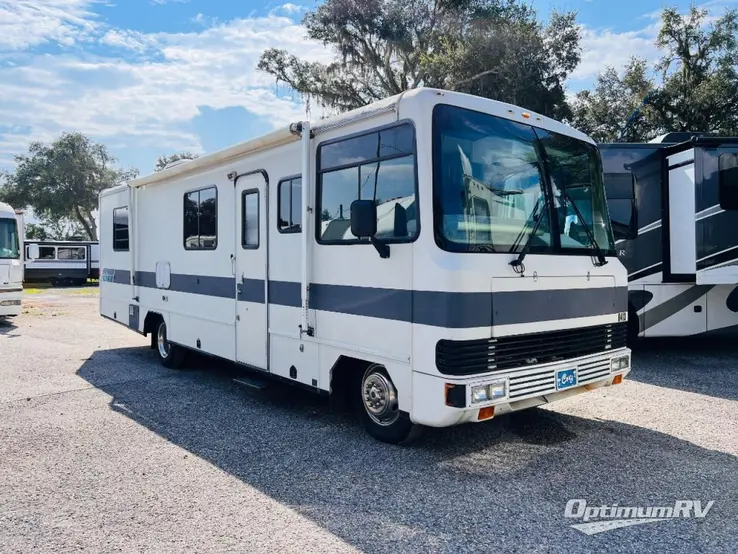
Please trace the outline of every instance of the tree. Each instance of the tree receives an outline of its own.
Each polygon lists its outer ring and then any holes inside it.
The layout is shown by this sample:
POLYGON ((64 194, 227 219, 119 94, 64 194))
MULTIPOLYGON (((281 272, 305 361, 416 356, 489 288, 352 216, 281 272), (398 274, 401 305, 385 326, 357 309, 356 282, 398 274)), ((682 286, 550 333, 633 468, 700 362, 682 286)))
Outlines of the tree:
POLYGON ((727 10, 722 16, 705 27, 708 10, 692 6, 684 17, 674 8, 664 9, 662 13, 662 27, 655 43, 666 52, 655 68, 662 73, 663 84, 653 104, 665 129, 671 131, 701 131, 735 135, 738 131, 738 114, 735 109, 738 104, 738 75, 735 70, 738 57, 738 46, 736 39, 738 32, 738 10, 727 10))
POLYGON ((645 140, 656 132, 659 127, 657 115, 649 104, 650 94, 656 87, 653 79, 648 76, 648 63, 643 59, 634 56, 626 66, 621 77, 613 66, 607 66, 605 71, 597 76, 592 92, 587 90, 578 92, 572 105, 572 125, 588 134, 597 142, 611 142, 620 141, 633 142, 645 140))
POLYGON ((120 169, 113 167, 116 161, 103 144, 96 143, 81 133, 64 133, 48 146, 38 142, 31 143, 27 154, 15 156, 16 166, 15 172, 5 174, 5 184, 0 190, 0 198, 14 206, 32 208, 35 214, 47 224, 64 226, 66 220, 79 224, 90 240, 97 240, 97 228, 92 212, 97 209, 99 192, 136 176, 139 171, 132 169, 120 169))
POLYGON ((25 238, 31 240, 49 240, 49 233, 43 225, 28 223, 25 227, 25 238))
POLYGON ((195 159, 199 156, 190 152, 181 152, 166 156, 160 156, 157 160, 154 171, 158 172, 162 170, 170 163, 181 160, 190 159, 195 159))
POLYGON ((327 0, 314 11, 307 13, 303 20, 308 37, 333 48, 336 60, 328 64, 305 61, 283 50, 271 48, 262 53, 258 68, 307 98, 308 106, 314 97, 321 105, 341 111, 349 110, 418 86, 428 86, 459 90, 514 103, 551 115, 565 111, 564 80, 580 60, 579 31, 572 14, 554 13, 546 26, 538 23, 534 9, 518 0, 327 0))
POLYGON ((621 78, 611 66, 598 76, 593 90, 580 92, 573 103, 573 125, 600 141, 644 141, 664 133, 677 131, 704 132, 726 135, 738 135, 738 76, 736 72, 738 20, 738 10, 728 10, 708 26, 706 22, 709 12, 692 6, 686 15, 682 15, 674 8, 665 8, 661 14, 662 25, 655 44, 664 52, 664 56, 653 67, 653 71, 661 78, 658 84, 649 74, 648 63, 635 57, 626 67, 621 78))

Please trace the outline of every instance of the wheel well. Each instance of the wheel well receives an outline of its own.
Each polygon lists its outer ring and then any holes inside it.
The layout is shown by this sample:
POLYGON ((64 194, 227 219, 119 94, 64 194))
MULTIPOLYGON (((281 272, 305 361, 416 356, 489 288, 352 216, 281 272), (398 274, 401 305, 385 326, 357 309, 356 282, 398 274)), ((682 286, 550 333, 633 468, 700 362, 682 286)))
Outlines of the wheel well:
POLYGON ((148 336, 149 331, 153 334, 155 333, 159 324, 163 319, 162 315, 156 312, 148 312, 145 318, 143 332, 144 336, 148 336))
POLYGON ((341 355, 336 361, 331 369, 330 394, 331 405, 335 408, 344 410, 350 408, 352 397, 350 393, 350 388, 362 374, 365 369, 370 366, 373 362, 352 357, 341 355))

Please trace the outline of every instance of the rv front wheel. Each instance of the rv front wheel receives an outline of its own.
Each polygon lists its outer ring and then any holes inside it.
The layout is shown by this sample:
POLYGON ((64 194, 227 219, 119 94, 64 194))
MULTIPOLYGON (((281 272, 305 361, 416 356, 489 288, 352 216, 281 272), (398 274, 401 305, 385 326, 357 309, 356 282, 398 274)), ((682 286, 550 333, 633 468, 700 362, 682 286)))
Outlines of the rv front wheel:
POLYGON ((369 434, 380 441, 393 444, 409 444, 420 436, 422 427, 414 423, 399 411, 398 393, 392 381, 384 367, 373 363, 364 372, 360 381, 359 400, 357 404, 357 412, 362 425, 369 434))
POLYGON ((161 362, 165 367, 174 369, 181 367, 184 362, 186 356, 186 352, 184 348, 168 341, 166 325, 163 320, 158 324, 156 339, 157 352, 161 362))

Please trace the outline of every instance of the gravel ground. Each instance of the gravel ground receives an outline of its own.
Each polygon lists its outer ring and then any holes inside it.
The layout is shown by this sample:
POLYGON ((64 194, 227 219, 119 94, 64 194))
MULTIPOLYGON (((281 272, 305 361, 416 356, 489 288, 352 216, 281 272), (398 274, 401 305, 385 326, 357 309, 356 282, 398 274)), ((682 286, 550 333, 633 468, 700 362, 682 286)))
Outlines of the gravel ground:
POLYGON ((279 384, 259 392, 231 382, 238 370, 228 364, 198 358, 184 372, 161 368, 144 338, 98 316, 95 291, 53 290, 25 297, 25 313, 10 324, 0 323, 0 539, 1 552, 142 551, 189 552, 488 552, 492 550, 537 552, 650 551, 735 552, 738 518, 738 347, 699 343, 648 343, 636 352, 633 377, 622 385, 482 424, 432 431, 412 448, 393 447, 371 440, 348 415, 332 413, 321 398, 279 384), (585 499, 589 505, 668 506, 679 500, 715 501, 705 519, 677 518, 588 535, 569 526, 578 521, 563 516, 569 499, 585 499))

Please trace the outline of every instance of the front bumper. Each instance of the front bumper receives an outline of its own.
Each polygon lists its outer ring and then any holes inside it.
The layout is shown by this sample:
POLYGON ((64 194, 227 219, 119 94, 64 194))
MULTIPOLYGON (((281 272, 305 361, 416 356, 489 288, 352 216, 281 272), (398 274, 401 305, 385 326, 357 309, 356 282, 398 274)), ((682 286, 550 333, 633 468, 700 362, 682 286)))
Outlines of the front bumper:
POLYGON ((19 291, 7 292, 0 289, 0 317, 14 316, 19 315, 21 310, 22 296, 23 294, 22 289, 19 291))
POLYGON ((631 370, 630 349, 622 348, 605 354, 592 355, 556 363, 515 369, 482 376, 473 376, 461 379, 430 375, 419 372, 413 372, 413 402, 410 417, 413 422, 433 427, 444 427, 462 423, 483 421, 490 417, 553 402, 618 382, 625 378, 631 370), (474 387, 505 381, 505 397, 476 403, 472 402, 472 391, 474 387), (612 360, 627 357, 627 367, 613 368, 612 360), (572 368, 577 380, 572 384, 566 380, 572 376, 572 368))

